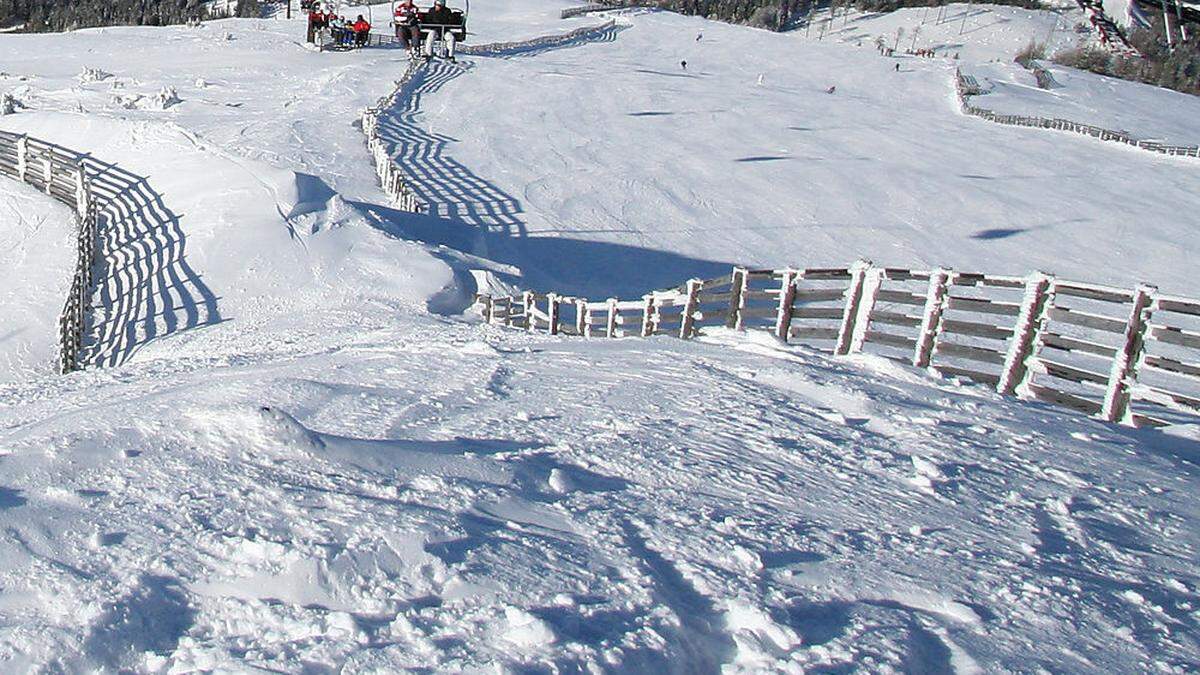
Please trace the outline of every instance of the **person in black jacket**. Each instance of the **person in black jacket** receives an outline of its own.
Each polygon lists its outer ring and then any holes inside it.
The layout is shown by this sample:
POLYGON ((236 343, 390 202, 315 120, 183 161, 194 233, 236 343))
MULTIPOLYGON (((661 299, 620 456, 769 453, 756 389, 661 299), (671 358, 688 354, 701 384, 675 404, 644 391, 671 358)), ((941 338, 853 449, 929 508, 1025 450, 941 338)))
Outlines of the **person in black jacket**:
POLYGON ((455 58, 456 37, 450 27, 457 25, 459 21, 453 12, 445 6, 444 0, 435 0, 433 8, 422 17, 421 26, 424 36, 424 53, 426 60, 432 59, 434 42, 444 37, 448 59, 453 62, 455 58))

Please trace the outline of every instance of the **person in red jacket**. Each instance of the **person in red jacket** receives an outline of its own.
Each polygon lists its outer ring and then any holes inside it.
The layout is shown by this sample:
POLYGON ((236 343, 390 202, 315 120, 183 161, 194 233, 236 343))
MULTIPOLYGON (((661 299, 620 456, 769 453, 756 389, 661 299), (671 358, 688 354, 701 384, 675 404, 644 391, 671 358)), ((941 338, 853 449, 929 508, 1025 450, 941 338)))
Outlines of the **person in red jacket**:
POLYGON ((395 27, 395 33, 404 48, 411 53, 415 53, 419 49, 420 31, 418 24, 419 11, 412 0, 403 0, 395 9, 393 22, 395 27))
POLYGON ((320 27, 324 20, 324 16, 321 12, 319 7, 314 5, 310 10, 308 15, 307 34, 307 42, 312 43, 314 42, 316 30, 320 27))
POLYGON ((370 23, 366 21, 362 15, 358 15, 357 19, 352 26, 356 40, 356 45, 360 47, 367 45, 369 33, 371 27, 370 23))

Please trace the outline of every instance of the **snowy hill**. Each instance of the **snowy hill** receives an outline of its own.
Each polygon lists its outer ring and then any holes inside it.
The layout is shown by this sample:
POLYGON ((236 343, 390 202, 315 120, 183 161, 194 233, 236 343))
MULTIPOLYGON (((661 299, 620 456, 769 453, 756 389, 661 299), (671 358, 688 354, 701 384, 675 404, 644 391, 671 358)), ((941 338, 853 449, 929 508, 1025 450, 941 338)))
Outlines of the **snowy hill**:
MULTIPOLYGON (((0 457, 0 662, 10 671, 523 671, 814 672, 1187 671, 1200 665, 1196 426, 1141 431, 1116 427, 863 355, 835 360, 755 334, 716 331, 702 340, 567 340, 482 326, 461 314, 474 289, 471 270, 487 270, 523 287, 627 295, 741 264, 842 263, 853 257, 1019 273, 1037 267, 1115 284, 1144 279, 1187 293, 1196 245, 1195 164, 1067 135, 999 127, 957 113, 950 60, 882 59, 871 46, 763 32, 662 13, 630 13, 618 29, 564 48, 432 65, 379 124, 430 213, 405 215, 386 204, 357 124, 361 111, 392 90, 406 63, 392 49, 321 55, 302 45, 303 22, 228 20, 192 28, 126 28, 3 38, 1 84, 28 107, 0 123, 116 165, 127 189, 112 203, 113 259, 97 297, 98 366, 63 378, 44 374, 71 255, 65 210, 15 182, 2 187, 0 233, 0 457), (1128 184, 1160 186, 1155 194, 1130 193, 1128 184)), ((480 9, 473 41, 514 40, 598 22, 557 20, 563 1, 524 0, 480 9)))

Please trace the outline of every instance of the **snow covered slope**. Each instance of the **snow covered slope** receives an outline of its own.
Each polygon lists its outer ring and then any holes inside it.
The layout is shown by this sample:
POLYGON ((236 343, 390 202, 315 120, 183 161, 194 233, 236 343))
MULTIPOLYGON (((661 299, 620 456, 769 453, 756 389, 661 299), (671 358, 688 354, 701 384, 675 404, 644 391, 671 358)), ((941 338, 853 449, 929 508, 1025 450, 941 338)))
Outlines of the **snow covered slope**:
POLYGON ((669 340, 570 342, 393 313, 319 325, 301 317, 250 334, 230 322, 209 329, 210 337, 126 366, 31 384, 0 386, 0 445, 3 449, 0 654, 6 670, 102 668, 176 672, 197 669, 530 669, 695 672, 853 669, 926 672, 1134 670, 1193 666, 1200 661, 1197 640, 1197 454, 1194 440, 1126 430, 947 383, 870 359, 842 363, 763 341, 728 335, 726 347, 669 340))
POLYGON ((58 320, 74 268, 72 217, 71 210, 32 188, 7 179, 0 179, 0 382, 53 374, 58 320))
MULTIPOLYGON (((298 44, 302 21, 224 21, 198 29, 110 29, 0 41, 8 88, 31 108, 0 123, 115 162, 128 196, 112 205, 114 257, 99 316, 106 366, 65 377, 0 378, 0 657, 3 671, 521 671, 726 672, 817 671, 1186 671, 1198 665, 1198 429, 1150 432, 1121 429, 865 357, 835 361, 755 335, 716 334, 699 344, 665 339, 574 342, 481 326, 441 312, 463 307, 467 268, 485 268, 562 290, 635 293, 734 261, 784 264, 856 257, 1020 272, 1034 265, 1121 283, 1138 274, 1184 291, 1195 244, 1194 166, 1061 135, 998 128, 955 113, 950 62, 906 61, 903 74, 871 50, 654 13, 631 15, 629 27, 568 48, 433 67, 384 126, 434 213, 400 214, 383 203, 356 121, 360 110, 390 90, 403 64, 394 51, 316 54, 298 44), (1110 161, 1133 180, 1165 185, 1167 198, 1118 198, 1110 161)), ((482 10, 481 42, 594 22, 556 22, 560 1, 523 0, 482 10)), ((12 185, 0 197, 30 217, 57 208, 12 185)), ((43 286, 46 275, 19 274, 20 293, 59 294, 43 286)), ((65 248, 31 240, 10 250, 60 255, 65 248)))
POLYGON ((1195 145, 1200 143, 1200 130, 1194 122, 1200 115, 1200 97, 1143 84, 1128 82, 1051 64, 1043 64, 1052 73, 1056 84, 1049 90, 1038 89, 1033 74, 1017 65, 995 63, 974 65, 964 70, 976 78, 989 92, 985 98, 976 99, 975 104, 1002 114, 1015 114, 1062 118, 1115 130, 1123 130, 1140 139, 1150 139, 1174 145, 1195 145))
POLYGON ((397 115, 393 130, 421 198, 440 207, 445 225, 412 234, 459 245, 470 236, 477 252, 524 268, 529 286, 600 298, 674 284, 690 275, 709 277, 735 263, 767 266, 841 264, 862 255, 884 264, 931 265, 1020 275, 1037 268, 1073 277, 1125 285, 1144 279, 1186 294, 1192 289, 1189 259, 1197 254, 1200 215, 1194 190, 1200 163, 1171 160, 1068 135, 1002 127, 960 115, 953 97, 953 60, 903 59, 900 73, 874 50, 722 25, 670 14, 641 14, 611 42, 555 51, 532 58, 476 59, 459 69, 439 65, 417 84, 418 109, 397 115), (1154 194, 1129 189, 1130 184, 1155 185, 1154 194))

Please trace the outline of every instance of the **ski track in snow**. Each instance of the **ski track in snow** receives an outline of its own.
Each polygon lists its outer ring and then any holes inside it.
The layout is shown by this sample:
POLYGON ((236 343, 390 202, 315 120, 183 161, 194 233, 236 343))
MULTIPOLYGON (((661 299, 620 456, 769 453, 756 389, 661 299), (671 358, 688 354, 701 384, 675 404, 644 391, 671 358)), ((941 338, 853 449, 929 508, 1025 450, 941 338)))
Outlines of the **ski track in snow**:
MULTIPOLYGON (((725 93, 742 91, 717 58, 692 60, 688 75, 630 61, 629 52, 656 59, 702 27, 705 45, 731 48, 748 30, 663 14, 640 14, 617 41, 428 69, 383 127, 437 214, 407 217, 383 207, 359 133, 348 121, 392 86, 393 53, 314 55, 293 44, 300 22, 219 22, 220 29, 109 29, 27 39, 73 43, 64 60, 13 58, 12 71, 36 73, 23 96, 44 108, 3 123, 93 154, 127 172, 130 201, 114 207, 114 273, 106 317, 116 366, 63 377, 0 377, 0 662, 9 670, 592 670, 692 672, 1188 671, 1200 664, 1196 429, 1136 432, 1000 396, 865 355, 837 361, 760 335, 717 331, 700 341, 556 339, 477 325, 425 312, 430 297, 454 291, 454 266, 485 264, 602 291, 684 275, 734 257, 787 255, 791 213, 842 226, 803 241, 819 248, 849 238, 865 247, 897 225, 865 226, 881 202, 909 205, 904 233, 936 232, 910 190, 939 176, 932 163, 857 200, 829 196, 837 212, 761 200, 730 215, 724 182, 748 191, 758 170, 787 174, 797 147, 813 164, 858 162, 869 142, 833 133, 805 148, 768 142, 703 164, 682 161, 718 146, 690 145, 667 126, 657 144, 624 124, 687 116, 699 130, 730 132, 699 81, 725 93), (177 72, 121 59, 121 46, 166 34, 171 48, 202 59, 177 72), (128 93, 176 85, 184 102, 166 111, 115 109, 115 84, 128 93), (605 82, 628 94, 646 79, 663 82, 635 98, 596 102, 605 82), (82 62, 116 71, 111 81, 71 84, 82 62), (648 182, 657 161, 676 161, 688 180, 648 182), (588 258, 622 262, 629 278, 579 267, 588 258), (540 153, 536 175, 516 175, 526 153, 540 153), (419 246, 394 235, 437 237, 447 248, 419 246), (536 86, 540 79, 592 81, 578 88, 536 86), (540 96, 520 120, 503 110, 540 96), (562 131, 554 148, 542 147, 541 128, 562 131), (580 179, 596 181, 593 193, 567 188, 580 179), (514 80, 534 84, 501 97, 514 80), (606 127, 619 117, 626 140, 606 127)), ((4 185, 3 199, 41 229, 0 228, 23 284, 53 286, 71 262, 21 259, 67 234, 60 215, 23 187, 4 185)), ((527 1, 495 11, 492 40, 547 33, 559 3, 527 1)), ((811 83, 770 72, 766 100, 741 99, 763 119, 786 121, 787 92, 810 101, 811 83)), ((946 75, 936 64, 895 105, 927 106, 946 75)), ((874 111, 869 76, 844 73, 837 91, 874 111)), ((953 253, 976 262, 1025 260, 1009 249, 958 247, 953 253)), ((999 197, 992 215, 1027 215, 1043 195, 999 197)), ((799 49, 819 60, 822 46, 798 47, 796 36, 764 36, 764 51, 799 49)), ((873 121, 813 115, 801 133, 873 121)), ((912 149, 895 138, 872 152, 900 156, 912 149)), ((1131 159, 1134 173, 1154 176, 1164 164, 1131 159)), ((1169 281, 1184 269, 1153 261, 1169 281)))

